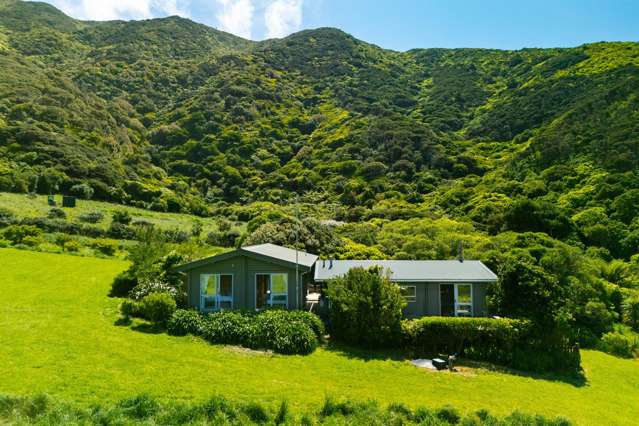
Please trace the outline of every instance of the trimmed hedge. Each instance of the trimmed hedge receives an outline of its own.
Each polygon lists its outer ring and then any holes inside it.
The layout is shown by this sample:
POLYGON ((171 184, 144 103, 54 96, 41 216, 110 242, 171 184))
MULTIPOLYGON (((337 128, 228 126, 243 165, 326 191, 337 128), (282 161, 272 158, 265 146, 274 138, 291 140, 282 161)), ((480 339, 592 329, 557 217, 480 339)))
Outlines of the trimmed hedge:
POLYGON ((202 320, 201 316, 196 310, 177 309, 172 315, 167 324, 167 331, 170 335, 179 336, 183 336, 188 334, 197 335, 201 334, 202 320))
POLYGON ((269 349, 282 354, 309 354, 315 350, 325 333, 323 324, 317 316, 307 312, 272 309, 257 313, 245 311, 225 311, 202 315, 192 310, 176 310, 168 321, 167 328, 169 334, 176 335, 194 334, 200 336, 209 342, 215 344, 239 345, 254 349, 269 349))
POLYGON ((120 312, 124 318, 137 317, 142 317, 142 312, 139 303, 133 300, 125 299, 120 305, 120 312))
POLYGON ((547 371, 578 372, 580 368, 580 359, 579 350, 568 343, 567 339, 553 333, 542 335, 537 334, 531 322, 524 320, 509 319, 473 318, 424 317, 418 319, 402 321, 402 339, 404 348, 415 355, 430 356, 440 353, 457 354, 472 359, 491 362, 528 371, 547 371))

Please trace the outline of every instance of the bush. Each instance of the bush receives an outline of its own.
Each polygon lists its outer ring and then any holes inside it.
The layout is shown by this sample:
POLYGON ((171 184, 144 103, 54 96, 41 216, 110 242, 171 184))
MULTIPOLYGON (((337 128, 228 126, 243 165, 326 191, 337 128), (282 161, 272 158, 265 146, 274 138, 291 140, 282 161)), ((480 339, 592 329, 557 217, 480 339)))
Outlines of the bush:
POLYGON ((314 332, 319 342, 323 341, 326 334, 325 326, 322 320, 317 315, 310 312, 302 311, 290 311, 289 315, 294 319, 299 320, 303 322, 310 327, 310 329, 314 332))
POLYGON ((3 237, 10 241, 14 244, 22 244, 24 239, 27 237, 41 237, 42 231, 36 227, 32 225, 9 225, 2 233, 3 237))
POLYGON ((104 213, 100 211, 96 211, 92 212, 89 212, 78 216, 78 219, 83 222, 95 224, 101 222, 104 218, 104 213))
POLYGON ((249 346, 253 343, 254 325, 254 316, 250 314, 239 311, 222 311, 206 315, 203 320, 201 329, 202 337, 211 343, 226 344, 233 344, 249 346))
POLYGON ((116 253, 118 245, 115 241, 104 239, 96 239, 91 243, 91 247, 103 254, 107 256, 112 256, 116 253))
POLYGON ((639 350, 639 342, 631 336, 627 336, 621 333, 614 331, 615 332, 610 332, 603 335, 599 346, 602 351, 622 357, 630 358, 634 356, 635 352, 639 350))
POLYGON ((62 247, 64 251, 69 252, 77 252, 80 250, 81 246, 77 241, 71 240, 66 242, 65 242, 62 247))
POLYGON ((140 303, 140 310, 145 318, 155 323, 162 324, 166 323, 176 309, 176 302, 172 295, 168 293, 151 293, 143 298, 140 303))
POLYGON ((140 304, 137 302, 129 299, 125 299, 120 305, 120 312, 124 318, 137 317, 142 317, 142 312, 140 304))
POLYGON ((167 324, 167 330, 170 335, 183 336, 188 334, 199 335, 202 324, 201 316, 196 310, 177 309, 172 315, 167 324))
POLYGON ((137 284, 128 294, 129 297, 135 300, 140 300, 150 294, 155 293, 167 293, 171 295, 176 301, 179 297, 177 289, 168 284, 163 282, 153 281, 144 281, 137 284))
POLYGON ((7 226, 13 224, 16 220, 15 215, 12 211, 5 208, 0 207, 0 227, 7 226))
POLYGON ((124 225, 128 225, 132 222, 132 218, 128 211, 124 210, 116 210, 112 215, 112 222, 124 225))
POLYGON ((133 240, 136 238, 136 234, 135 230, 128 226, 124 224, 117 222, 113 222, 109 227, 107 231, 107 235, 112 238, 117 239, 133 240))
POLYGON ((472 359, 491 362, 528 371, 557 371, 573 373, 580 370, 580 357, 578 349, 571 345, 565 337, 554 333, 538 335, 531 322, 526 320, 477 318, 424 317, 419 319, 402 321, 402 333, 403 347, 416 356, 432 356, 439 353, 456 354, 472 359))
POLYGON ((50 209, 47 215, 48 218, 53 219, 66 219, 67 215, 66 215, 65 211, 60 208, 55 207, 50 209))
POLYGON ((631 327, 634 331, 639 331, 639 296, 633 296, 628 298, 624 301, 622 305, 623 319, 623 323, 631 327))
POLYGON ((22 244, 29 247, 36 247, 42 243, 42 241, 41 237, 37 236, 27 236, 22 240, 22 244))
POLYGON ((369 269, 359 268, 351 268, 346 275, 332 279, 328 283, 327 291, 330 302, 330 309, 329 313, 332 335, 338 340, 351 344, 359 344, 370 347, 376 347, 390 345, 399 341, 401 328, 402 310, 405 305, 405 301, 401 294, 399 287, 395 284, 378 268, 373 267, 369 269))
POLYGON ((109 294, 112 297, 126 297, 138 284, 137 278, 132 275, 127 271, 126 271, 119 274, 114 280, 111 286, 111 290, 109 294))
POLYGON ((73 185, 70 189, 70 193, 75 196, 79 198, 88 200, 92 198, 94 192, 93 188, 89 185, 85 183, 81 184, 73 185))

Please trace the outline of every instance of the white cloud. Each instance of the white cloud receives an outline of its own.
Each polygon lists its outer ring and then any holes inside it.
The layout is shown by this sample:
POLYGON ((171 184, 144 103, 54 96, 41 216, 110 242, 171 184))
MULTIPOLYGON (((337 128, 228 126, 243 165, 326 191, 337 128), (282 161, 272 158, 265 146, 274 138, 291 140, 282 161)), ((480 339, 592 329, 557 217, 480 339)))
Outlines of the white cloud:
POLYGON ((223 30, 244 38, 250 39, 252 35, 253 19, 253 15, 255 8, 252 0, 216 0, 220 7, 220 11, 216 15, 219 25, 219 29, 223 30))
POLYGON ((188 9, 188 0, 51 0, 50 2, 67 14, 79 19, 94 20, 135 19, 144 19, 158 16, 175 15, 186 17, 190 16, 188 9))
POLYGON ((302 0, 275 0, 266 7, 265 14, 266 38, 280 38, 300 29, 302 22, 302 0))

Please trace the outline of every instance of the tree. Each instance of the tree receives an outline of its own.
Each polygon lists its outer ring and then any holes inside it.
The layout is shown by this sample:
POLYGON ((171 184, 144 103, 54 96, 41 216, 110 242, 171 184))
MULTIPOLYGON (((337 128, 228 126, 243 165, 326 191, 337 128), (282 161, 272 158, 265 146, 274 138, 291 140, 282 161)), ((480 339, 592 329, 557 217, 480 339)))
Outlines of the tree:
POLYGON ((327 284, 327 293, 330 305, 329 313, 333 336, 344 343, 355 344, 371 347, 375 347, 387 345, 394 343, 399 335, 402 312, 406 302, 402 296, 399 286, 391 282, 389 277, 381 268, 374 267, 367 269, 359 267, 350 269, 346 275, 332 279, 327 284))

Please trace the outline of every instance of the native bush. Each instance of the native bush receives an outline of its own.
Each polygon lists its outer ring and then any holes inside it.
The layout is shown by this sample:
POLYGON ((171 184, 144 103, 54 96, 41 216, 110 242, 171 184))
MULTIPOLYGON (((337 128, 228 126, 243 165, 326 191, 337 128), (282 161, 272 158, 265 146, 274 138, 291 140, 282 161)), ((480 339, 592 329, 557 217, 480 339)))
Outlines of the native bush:
POLYGON ((291 312, 283 310, 277 310, 267 310, 255 316, 255 326, 253 339, 249 344, 270 349, 278 353, 289 354, 307 354, 312 352, 317 348, 318 340, 312 328, 304 321, 291 312))
POLYGON ((104 213, 100 211, 92 211, 94 212, 89 212, 79 215, 78 218, 80 221, 93 224, 101 222, 104 218, 104 213))
POLYGON ((346 343, 375 347, 393 344, 398 341, 401 329, 402 310, 405 305, 405 301, 398 286, 390 281, 389 277, 378 268, 365 269, 360 267, 350 269, 346 275, 328 281, 327 292, 330 302, 330 315, 331 333, 336 339, 346 343))
POLYGON ((155 323, 164 324, 168 321, 173 313, 176 309, 176 303, 174 298, 171 294, 163 292, 150 293, 142 299, 140 303, 140 308, 145 318, 155 323))
POLYGON ((132 222, 132 218, 129 212, 125 210, 118 210, 112 213, 112 222, 114 223, 118 223, 124 225, 128 225, 132 222))
POLYGON ((202 320, 201 316, 197 311, 190 309, 177 309, 172 315, 167 324, 167 330, 170 335, 183 336, 188 334, 199 335, 202 324, 202 320))
POLYGON ((146 281, 139 282, 139 279, 137 284, 127 295, 134 300, 140 300, 149 295, 153 293, 166 293, 172 296, 176 300, 181 299, 180 295, 181 296, 176 288, 164 282, 158 281, 146 281))
POLYGON ((0 227, 7 226, 13 224, 16 220, 15 214, 10 210, 5 208, 0 207, 0 227))
POLYGON ((41 237, 42 231, 36 227, 32 225, 10 225, 3 230, 2 234, 4 238, 10 241, 14 244, 21 244, 26 237, 41 237))
POLYGON ((629 297, 624 301, 622 305, 623 319, 623 323, 627 325, 636 331, 639 331, 639 295, 636 295, 629 297))
POLYGON ((91 243, 91 247, 101 253, 107 256, 112 256, 116 253, 118 245, 115 241, 104 239, 96 239, 91 243))
POLYGON ((67 216, 65 211, 60 208, 54 207, 49 210, 47 217, 50 219, 66 219, 67 216))
POLYGON ((109 296, 114 297, 124 297, 128 296, 131 291, 138 285, 138 281, 136 277, 132 275, 129 271, 124 271, 119 274, 114 280, 111 286, 109 296))
POLYGON ((141 308, 140 303, 130 299, 124 299, 120 305, 120 312, 124 318, 137 317, 142 317, 142 312, 141 308))
POLYGON ((254 323, 252 315, 238 311, 222 311, 203 316, 201 324, 201 331, 202 337, 211 343, 226 344, 232 344, 249 346, 253 339, 253 333, 254 323))
POLYGON ((635 352, 639 352, 639 341, 635 338, 623 334, 617 331, 604 334, 600 340, 599 347, 602 351, 622 357, 630 358, 634 356, 635 352))
POLYGON ((78 241, 72 240, 68 240, 70 241, 65 242, 62 247, 64 251, 69 252, 77 252, 81 249, 81 245, 78 241))

